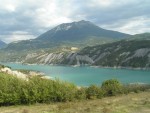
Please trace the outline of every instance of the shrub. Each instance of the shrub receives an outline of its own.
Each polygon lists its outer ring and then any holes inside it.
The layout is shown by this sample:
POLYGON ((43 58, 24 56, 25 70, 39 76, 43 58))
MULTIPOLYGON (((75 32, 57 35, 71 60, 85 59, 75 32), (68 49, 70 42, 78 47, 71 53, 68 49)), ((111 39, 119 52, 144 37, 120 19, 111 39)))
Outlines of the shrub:
POLYGON ((128 85, 122 86, 120 82, 114 79, 108 80, 103 82, 101 87, 95 86, 97 85, 92 85, 88 87, 82 87, 78 88, 73 84, 66 82, 61 81, 59 80, 55 80, 43 79, 38 76, 33 77, 29 78, 29 80, 28 81, 20 79, 14 76, 3 73, 0 73, 0 105, 6 105, 4 106, 19 104, 28 104, 41 103, 60 102, 73 101, 77 99, 78 100, 91 99, 101 98, 104 96, 109 96, 116 95, 123 92, 125 93, 134 92, 144 91, 148 89, 150 89, 150 85, 138 85, 140 84, 128 85))
POLYGON ((0 73, 0 105, 6 105, 23 104, 27 104, 40 103, 59 102, 71 101, 75 99, 77 90, 77 87, 73 84, 66 82, 62 82, 58 80, 41 79, 41 78, 37 76, 35 77, 30 77, 28 81, 19 79, 20 78, 14 77, 14 76, 2 73, 0 73))
POLYGON ((86 91, 87 97, 87 99, 91 99, 100 98, 103 96, 103 93, 101 89, 99 89, 101 88, 95 85, 92 85, 88 87, 86 91))
POLYGON ((2 73, 0 73, 0 105, 7 105, 20 104, 20 100, 22 85, 23 81, 21 79, 17 79, 19 78, 6 74, 2 73))
POLYGON ((62 82, 58 80, 54 81, 53 82, 53 98, 54 96, 53 101, 58 102, 62 102, 71 101, 75 99, 76 91, 77 91, 77 87, 73 84, 66 82, 62 82))
POLYGON ((105 94, 105 96, 113 96, 118 94, 121 93, 122 89, 122 85, 121 84, 118 80, 114 79, 109 79, 111 80, 107 80, 102 83, 102 88, 105 94))
POLYGON ((77 92, 76 90, 76 94, 75 98, 79 100, 85 100, 86 98, 86 89, 88 88, 80 87, 82 88, 78 88, 77 92))

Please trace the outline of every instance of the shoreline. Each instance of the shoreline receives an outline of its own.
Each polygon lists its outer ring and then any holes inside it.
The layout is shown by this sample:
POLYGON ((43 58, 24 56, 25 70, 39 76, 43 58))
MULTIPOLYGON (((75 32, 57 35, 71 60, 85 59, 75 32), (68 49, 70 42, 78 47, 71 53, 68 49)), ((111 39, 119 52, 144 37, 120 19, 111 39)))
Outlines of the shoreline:
POLYGON ((89 65, 72 65, 58 64, 38 64, 34 63, 34 64, 25 63, 17 62, 0 62, 0 64, 1 64, 5 63, 3 64, 8 63, 13 63, 25 65, 39 65, 52 66, 60 66, 73 67, 86 67, 99 68, 112 69, 123 69, 136 70, 144 70, 142 71, 146 70, 144 71, 150 71, 150 66, 149 68, 141 67, 133 68, 135 67, 127 67, 117 66, 111 67, 107 66, 103 66, 89 65))
MULTIPOLYGON (((1 63, 0 61, 0 64, 2 64, 6 66, 9 66, 9 64, 11 68, 11 63, 13 66, 13 64, 25 66, 37 66, 35 65, 40 66, 50 66, 48 67, 53 66, 57 66, 64 67, 68 68, 66 67, 70 68, 68 67, 75 68, 89 68, 87 69, 91 68, 95 69, 93 68, 98 69, 107 69, 105 70, 109 69, 114 70, 120 69, 127 70, 135 71, 133 70, 137 71, 135 70, 140 71, 140 70, 143 71, 147 71, 149 74, 150 71, 149 70, 141 69, 142 68, 138 69, 140 68, 136 69, 130 68, 114 67, 107 67, 95 66, 83 65, 85 66, 81 65, 83 66, 75 65, 50 65, 44 64, 46 65, 42 64, 23 64, 19 62, 9 62, 5 63, 7 62, 3 63, 5 62, 1 63)), ((56 78, 51 76, 51 75, 44 74, 46 73, 42 71, 33 70, 29 70, 32 71, 40 73, 38 72, 40 72, 44 73, 43 78, 46 78, 54 80, 56 78)), ((147 82, 146 82, 132 81, 134 82, 124 83, 125 84, 147 84, 147 82)), ((79 86, 88 86, 86 85, 78 85, 79 86)), ((14 70, 18 70, 20 69, 16 69, 14 70)), ((77 84, 75 82, 76 86, 77 84)), ((96 82, 95 84, 97 84, 96 82)))
MULTIPOLYGON (((38 64, 34 63, 34 64, 33 64, 26 63, 22 65, 40 65, 53 66, 61 66, 74 67, 87 67, 100 68, 104 68, 108 69, 106 68, 111 69, 124 69, 137 70, 146 70, 150 71, 150 68, 147 68, 143 67, 145 68, 139 67, 136 68, 132 67, 127 67, 117 66, 111 67, 107 66, 103 66, 89 65, 74 65, 60 64, 38 64)), ((14 63, 16 62, 11 62, 14 63)), ((18 63, 19 63, 19 62, 18 61, 18 63)), ((20 61, 20 63, 21 63, 21 62, 20 61)))

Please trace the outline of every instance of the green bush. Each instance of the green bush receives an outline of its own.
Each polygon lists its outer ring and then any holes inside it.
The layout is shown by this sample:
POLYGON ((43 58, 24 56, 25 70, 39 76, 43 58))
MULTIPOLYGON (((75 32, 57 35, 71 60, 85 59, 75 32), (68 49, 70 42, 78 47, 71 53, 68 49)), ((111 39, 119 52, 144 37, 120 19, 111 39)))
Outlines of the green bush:
POLYGON ((109 79, 111 80, 107 80, 102 83, 102 88, 105 94, 105 96, 114 96, 122 92, 122 85, 118 80, 114 79, 109 79))
POLYGON ((71 101, 75 99, 76 94, 77 90, 77 87, 73 84, 65 82, 62 82, 58 80, 41 79, 39 76, 29 78, 29 80, 28 81, 19 79, 20 78, 14 77, 14 76, 2 73, 0 73, 0 105, 6 105, 23 104, 27 104, 40 103, 59 102, 71 101))
POLYGON ((20 104, 20 100, 22 85, 23 81, 19 79, 16 77, 9 75, 1 73, 0 74, 0 104, 5 105, 20 104))
POLYGON ((53 101, 58 102, 63 102, 70 101, 74 100, 76 94, 77 88, 75 85, 67 82, 62 82, 58 80, 54 81, 53 82, 53 101))
POLYGON ((103 94, 103 93, 100 87, 99 87, 95 85, 92 85, 88 87, 86 91, 87 97, 87 99, 91 99, 102 98, 103 94))
POLYGON ((86 90, 88 88, 80 87, 82 88, 78 88, 77 92, 76 90, 76 94, 75 98, 79 100, 85 100, 86 98, 86 93, 87 95, 86 90))

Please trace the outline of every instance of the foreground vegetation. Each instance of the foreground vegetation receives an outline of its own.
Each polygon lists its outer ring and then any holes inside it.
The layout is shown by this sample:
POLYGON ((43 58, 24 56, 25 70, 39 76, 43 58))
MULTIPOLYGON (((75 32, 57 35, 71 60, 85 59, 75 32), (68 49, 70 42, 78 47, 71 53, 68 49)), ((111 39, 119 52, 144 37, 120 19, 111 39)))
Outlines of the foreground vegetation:
POLYGON ((66 82, 64 82, 57 80, 43 79, 38 76, 33 76, 28 78, 28 80, 20 79, 14 76, 6 74, 7 73, 0 73, 0 106, 20 105, 25 104, 45 103, 60 102, 66 102, 82 100, 93 99, 100 99, 105 97, 118 95, 123 94, 127 94, 130 92, 136 92, 145 91, 149 89, 150 89, 150 85, 135 85, 137 84, 131 85, 123 85, 118 81, 114 79, 110 80, 104 81, 101 86, 92 85, 88 87, 78 87, 73 84, 66 82))
POLYGON ((125 94, 116 96, 106 97, 101 99, 87 100, 78 101, 70 102, 63 102, 47 104, 40 104, 15 106, 4 107, 0 107, 0 113, 150 113, 150 92, 146 91, 146 92, 135 93, 131 93, 127 95, 125 94))

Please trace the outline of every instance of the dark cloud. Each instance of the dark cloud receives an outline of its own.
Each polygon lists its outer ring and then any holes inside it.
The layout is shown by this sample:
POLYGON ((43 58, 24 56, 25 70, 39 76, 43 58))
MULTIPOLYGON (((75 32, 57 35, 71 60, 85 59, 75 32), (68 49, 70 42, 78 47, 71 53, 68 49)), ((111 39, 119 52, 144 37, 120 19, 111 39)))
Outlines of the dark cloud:
MULTIPOLYGON (((86 14, 86 19, 91 20, 92 20, 97 24, 109 24, 114 23, 123 19, 123 20, 135 17, 142 16, 150 16, 150 12, 149 14, 150 8, 150 1, 148 0, 125 0, 129 2, 123 3, 122 1, 124 0, 120 0, 120 5, 116 5, 114 2, 111 6, 105 7, 98 6, 96 3, 94 8, 94 6, 92 7, 88 6, 88 4, 82 3, 80 6, 80 10, 79 8, 77 14, 74 14, 71 16, 79 14, 83 15, 86 14), (133 2, 130 2, 131 1, 133 2)), ((116 0, 115 0, 116 2, 118 1, 116 0)))

